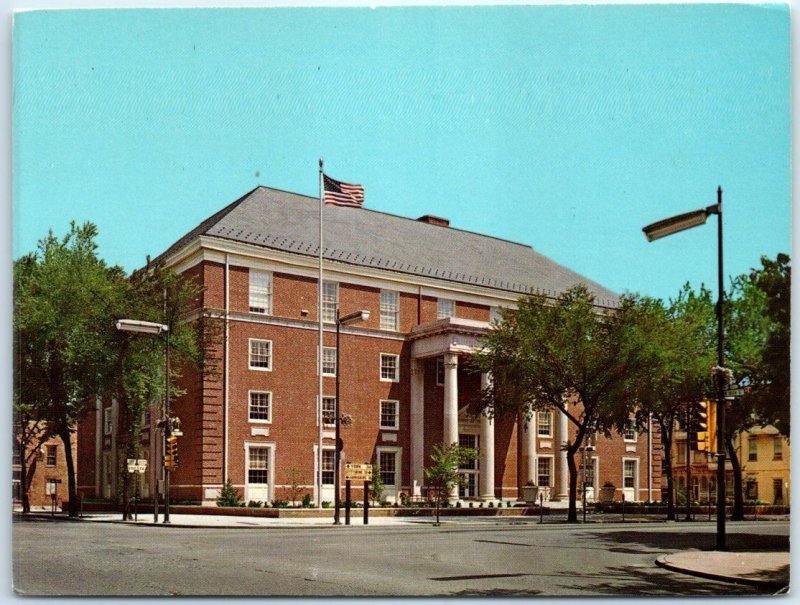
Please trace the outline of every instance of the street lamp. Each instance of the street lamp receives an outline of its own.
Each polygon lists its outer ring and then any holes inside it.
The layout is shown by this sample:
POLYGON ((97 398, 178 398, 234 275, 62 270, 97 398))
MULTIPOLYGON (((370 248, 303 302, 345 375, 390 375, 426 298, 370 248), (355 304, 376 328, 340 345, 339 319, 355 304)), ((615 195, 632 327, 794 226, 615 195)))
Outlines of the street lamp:
MULTIPOLYGON (((116 328, 121 331, 158 335, 163 332, 166 336, 165 341, 165 394, 162 412, 163 418, 159 424, 162 428, 162 452, 166 452, 167 433, 169 429, 165 420, 169 415, 169 392, 170 388, 169 371, 169 325, 140 320, 120 319, 115 322, 116 328)), ((164 484, 164 491, 165 507, 163 523, 170 523, 169 516, 169 471, 164 463, 163 455, 161 467, 164 484)), ((158 522, 158 486, 156 481, 154 504, 154 521, 158 522)))
POLYGON ((726 371, 724 367, 724 338, 723 315, 724 292, 723 277, 723 241, 722 188, 717 188, 717 204, 701 209, 679 215, 653 223, 642 229, 649 242, 705 223, 709 215, 716 214, 718 219, 718 298, 716 307, 717 325, 717 365, 713 370, 716 376, 717 398, 717 456, 718 460, 717 473, 717 523, 716 550, 726 550, 725 525, 725 464, 726 460, 725 437, 725 391, 726 371))
POLYGON ((334 525, 340 525, 340 510, 341 506, 340 491, 341 480, 340 477, 340 461, 343 444, 340 435, 341 420, 339 399, 340 401, 340 358, 339 354, 340 338, 340 326, 353 324, 367 321, 371 313, 367 310, 363 310, 355 311, 340 317, 338 308, 337 306, 336 317, 336 373, 335 396, 335 452, 334 459, 335 471, 334 475, 335 483, 334 487, 335 491, 334 498, 335 506, 334 525))

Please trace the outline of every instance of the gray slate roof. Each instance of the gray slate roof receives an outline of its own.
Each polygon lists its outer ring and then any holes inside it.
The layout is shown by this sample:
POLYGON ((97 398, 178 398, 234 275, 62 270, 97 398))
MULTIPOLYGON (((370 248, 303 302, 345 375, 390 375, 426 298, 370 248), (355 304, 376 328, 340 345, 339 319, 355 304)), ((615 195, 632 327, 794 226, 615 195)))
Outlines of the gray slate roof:
MULTIPOLYGON (((539 293, 554 296, 576 284, 583 283, 595 294, 597 305, 615 306, 619 298, 617 294, 538 253, 529 246, 450 227, 443 227, 368 209, 325 205, 324 210, 324 257, 329 260, 519 293, 539 293)), ((160 258, 168 256, 201 235, 211 236, 314 257, 318 256, 318 198, 262 187, 257 187, 203 222, 168 249, 160 258)))

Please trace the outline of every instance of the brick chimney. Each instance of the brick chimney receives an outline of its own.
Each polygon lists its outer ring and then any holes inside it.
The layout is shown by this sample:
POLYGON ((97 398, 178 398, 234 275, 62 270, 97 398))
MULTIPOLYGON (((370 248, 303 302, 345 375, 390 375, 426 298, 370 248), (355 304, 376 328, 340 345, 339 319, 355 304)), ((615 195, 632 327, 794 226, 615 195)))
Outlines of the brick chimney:
POLYGON ((449 219, 439 217, 432 215, 425 215, 418 218, 418 221, 438 226, 445 227, 449 227, 449 219))

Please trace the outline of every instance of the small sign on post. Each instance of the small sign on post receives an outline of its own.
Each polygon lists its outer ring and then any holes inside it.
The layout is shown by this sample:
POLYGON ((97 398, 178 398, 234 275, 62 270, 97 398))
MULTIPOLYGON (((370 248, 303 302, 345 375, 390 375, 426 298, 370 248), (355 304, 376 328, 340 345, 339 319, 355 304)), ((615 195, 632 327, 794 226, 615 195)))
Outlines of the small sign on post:
POLYGON ((345 465, 345 481, 372 481, 372 466, 369 464, 359 464, 349 463, 345 465))

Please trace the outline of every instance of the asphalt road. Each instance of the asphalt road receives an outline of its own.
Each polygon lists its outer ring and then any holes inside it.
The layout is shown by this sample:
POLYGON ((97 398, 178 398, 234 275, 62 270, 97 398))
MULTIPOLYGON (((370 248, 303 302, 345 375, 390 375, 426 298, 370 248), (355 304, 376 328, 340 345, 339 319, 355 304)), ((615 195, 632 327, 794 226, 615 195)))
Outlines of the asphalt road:
MULTIPOLYGON (((658 568, 653 562, 658 555, 693 548, 706 549, 713 545, 714 524, 594 524, 589 526, 539 525, 530 520, 455 526, 287 528, 249 529, 178 528, 63 521, 26 521, 13 524, 13 579, 16 592, 27 595, 220 595, 375 596, 379 595, 442 596, 742 595, 763 594, 757 589, 692 577, 658 568)), ((785 522, 729 523, 728 545, 733 550, 788 550, 789 524, 785 522)))

